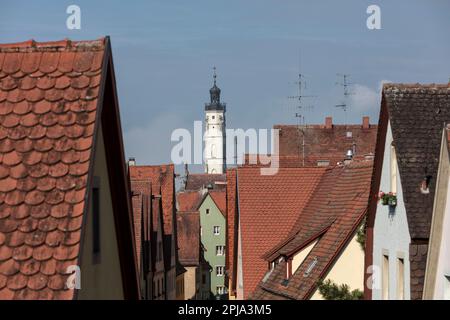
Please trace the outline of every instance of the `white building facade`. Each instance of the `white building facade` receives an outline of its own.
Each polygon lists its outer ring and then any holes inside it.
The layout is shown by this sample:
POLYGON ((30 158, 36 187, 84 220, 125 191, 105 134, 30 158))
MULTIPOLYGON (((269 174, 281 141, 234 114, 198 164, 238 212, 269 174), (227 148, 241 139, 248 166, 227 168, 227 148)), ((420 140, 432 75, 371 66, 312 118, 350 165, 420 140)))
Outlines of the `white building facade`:
POLYGON ((372 299, 379 300, 397 300, 410 299, 410 276, 409 253, 410 236, 408 226, 406 211, 403 198, 402 186, 398 168, 396 153, 392 135, 391 125, 388 123, 380 185, 380 191, 387 193, 392 192, 396 193, 397 199, 397 206, 383 205, 381 201, 378 202, 375 219, 373 245, 373 260, 372 279, 373 277, 372 299))
POLYGON ((210 91, 210 102, 205 104, 205 131, 204 135, 205 147, 204 153, 205 173, 212 174, 223 174, 226 170, 226 120, 225 116, 226 108, 226 104, 220 102, 220 95, 221 91, 216 84, 216 75, 214 71, 214 84, 210 91))

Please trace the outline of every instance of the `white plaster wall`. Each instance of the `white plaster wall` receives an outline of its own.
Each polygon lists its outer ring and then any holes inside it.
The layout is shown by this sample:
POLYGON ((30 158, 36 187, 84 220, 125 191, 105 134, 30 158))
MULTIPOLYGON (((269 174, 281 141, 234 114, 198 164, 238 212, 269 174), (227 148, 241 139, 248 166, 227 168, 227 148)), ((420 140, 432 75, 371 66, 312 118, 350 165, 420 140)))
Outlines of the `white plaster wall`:
POLYGON ((441 243, 440 244, 438 265, 437 269, 435 286, 433 299, 443 299, 450 300, 450 296, 448 292, 449 280, 444 276, 450 276, 450 211, 450 179, 448 183, 446 206, 444 214, 441 243))
MULTIPOLYGON (((397 205, 394 212, 389 213, 389 206, 385 206, 381 205, 381 201, 378 203, 375 220, 374 232, 373 255, 373 263, 375 267, 375 272, 372 276, 375 281, 372 290, 372 299, 382 299, 382 277, 381 273, 382 269, 382 258, 383 254, 389 254, 389 299, 397 299, 397 258, 404 258, 405 299, 410 299, 410 286, 409 281, 410 277, 409 254, 409 250, 410 238, 406 214, 403 199, 402 187, 399 170, 397 164, 397 205)), ((391 188, 390 174, 391 166, 390 162, 391 156, 392 130, 389 122, 387 131, 385 149, 380 186, 380 191, 389 192, 391 188)))
MULTIPOLYGON (((356 241, 357 236, 355 234, 324 279, 323 281, 330 280, 339 285, 346 284, 349 286, 350 291, 357 289, 363 292, 364 274, 364 252, 360 244, 356 241)), ((316 290, 310 300, 323 300, 322 296, 318 290, 316 290)))

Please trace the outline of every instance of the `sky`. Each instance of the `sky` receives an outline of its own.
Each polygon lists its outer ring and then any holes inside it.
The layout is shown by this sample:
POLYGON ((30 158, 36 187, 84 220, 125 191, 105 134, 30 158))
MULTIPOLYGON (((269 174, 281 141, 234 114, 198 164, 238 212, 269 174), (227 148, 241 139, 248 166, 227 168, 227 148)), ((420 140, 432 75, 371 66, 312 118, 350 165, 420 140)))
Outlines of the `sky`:
POLYGON ((178 127, 193 130, 193 121, 204 119, 204 103, 209 100, 209 89, 212 85, 212 67, 217 66, 217 84, 222 90, 222 101, 227 102, 227 128, 270 128, 275 124, 296 124, 296 102, 288 97, 298 94, 296 83, 299 71, 305 76, 304 94, 316 96, 306 100, 305 105, 313 107, 304 111, 306 124, 323 123, 326 116, 332 116, 335 123, 360 123, 362 116, 368 115, 373 123, 377 122, 382 82, 433 83, 448 83, 450 75, 450 1, 412 1, 353 0, 343 1, 259 0, 137 1, 71 1, 51 0, 29 1, 16 0, 0 3, 0 43, 16 42, 28 40, 45 41, 67 38, 78 40, 96 39, 106 35, 111 37, 126 155, 135 157, 138 164, 154 164, 169 163, 171 150, 175 143, 170 141, 171 132, 178 127), (81 30, 70 30, 66 28, 67 8, 72 3, 81 8, 81 30), (351 86, 347 112, 335 107, 343 101, 343 89, 338 83, 337 73, 350 75, 351 86), (366 10, 373 3, 381 8, 381 30, 369 30, 365 24, 369 15, 366 10))

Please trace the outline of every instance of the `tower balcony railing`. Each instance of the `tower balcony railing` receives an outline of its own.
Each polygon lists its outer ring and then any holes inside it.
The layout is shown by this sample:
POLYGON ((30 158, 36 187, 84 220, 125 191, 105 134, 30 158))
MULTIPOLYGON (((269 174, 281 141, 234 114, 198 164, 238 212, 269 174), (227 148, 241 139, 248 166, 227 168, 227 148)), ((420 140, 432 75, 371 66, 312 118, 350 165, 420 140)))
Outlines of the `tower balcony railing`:
POLYGON ((205 103, 205 109, 206 111, 211 110, 221 110, 226 111, 226 103, 205 103))

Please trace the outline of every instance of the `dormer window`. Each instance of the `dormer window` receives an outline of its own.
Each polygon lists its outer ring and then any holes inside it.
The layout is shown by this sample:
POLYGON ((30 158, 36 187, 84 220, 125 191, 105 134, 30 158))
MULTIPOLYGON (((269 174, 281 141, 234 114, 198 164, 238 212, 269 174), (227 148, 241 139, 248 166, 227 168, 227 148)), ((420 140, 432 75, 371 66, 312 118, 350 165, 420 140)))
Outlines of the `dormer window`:
POLYGON ((421 183, 420 190, 422 194, 428 194, 430 192, 429 189, 429 185, 431 180, 431 176, 427 175, 429 176, 425 176, 421 183))

